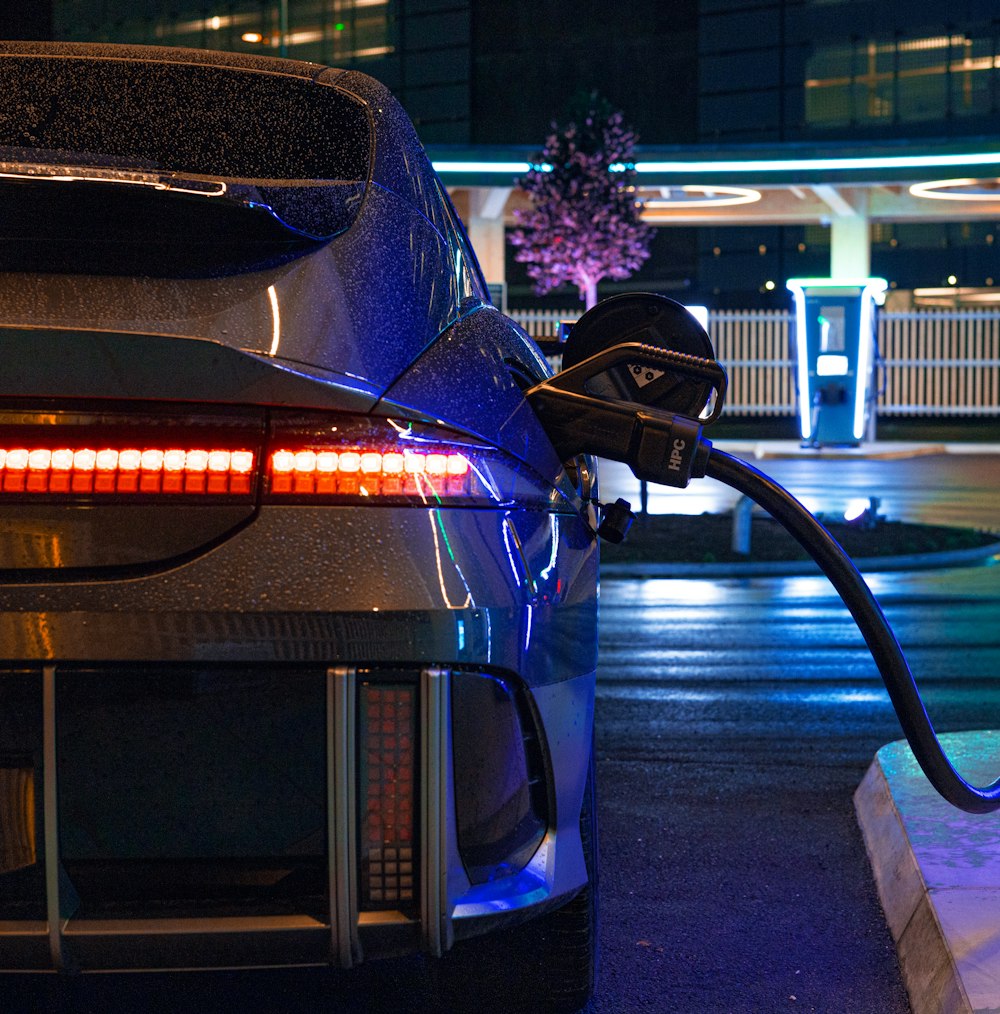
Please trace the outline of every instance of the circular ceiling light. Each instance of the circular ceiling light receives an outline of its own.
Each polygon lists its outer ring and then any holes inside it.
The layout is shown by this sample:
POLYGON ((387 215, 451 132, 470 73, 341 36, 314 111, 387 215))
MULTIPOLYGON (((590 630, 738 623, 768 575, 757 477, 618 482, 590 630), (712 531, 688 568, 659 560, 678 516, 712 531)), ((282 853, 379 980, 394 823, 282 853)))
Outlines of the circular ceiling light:
POLYGON ((753 203, 760 200, 762 196, 760 191, 751 188, 716 185, 687 185, 679 187, 669 187, 665 186, 660 188, 661 197, 643 201, 643 210, 684 209, 700 210, 704 208, 732 206, 753 203))
POLYGON ((910 185, 909 192, 914 196, 939 200, 996 202, 1000 201, 1000 178, 988 179, 962 178, 933 181, 910 185))

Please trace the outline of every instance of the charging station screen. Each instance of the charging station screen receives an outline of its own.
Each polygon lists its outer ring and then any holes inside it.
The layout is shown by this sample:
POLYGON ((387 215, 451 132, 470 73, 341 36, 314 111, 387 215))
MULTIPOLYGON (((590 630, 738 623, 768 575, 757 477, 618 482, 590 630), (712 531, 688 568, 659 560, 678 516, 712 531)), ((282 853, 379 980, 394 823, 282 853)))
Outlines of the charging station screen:
POLYGON ((821 305, 818 321, 820 328, 820 353, 843 353, 845 349, 845 307, 841 305, 821 305))

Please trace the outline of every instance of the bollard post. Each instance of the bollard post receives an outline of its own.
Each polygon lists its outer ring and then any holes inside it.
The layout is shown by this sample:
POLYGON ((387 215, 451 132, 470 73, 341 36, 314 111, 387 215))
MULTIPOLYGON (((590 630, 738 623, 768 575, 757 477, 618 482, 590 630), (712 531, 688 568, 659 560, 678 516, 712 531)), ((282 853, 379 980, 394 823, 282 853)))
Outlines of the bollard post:
POLYGON ((746 496, 741 496, 733 508, 732 515, 733 519, 731 545, 732 552, 746 556, 751 554, 751 539, 753 500, 746 496))

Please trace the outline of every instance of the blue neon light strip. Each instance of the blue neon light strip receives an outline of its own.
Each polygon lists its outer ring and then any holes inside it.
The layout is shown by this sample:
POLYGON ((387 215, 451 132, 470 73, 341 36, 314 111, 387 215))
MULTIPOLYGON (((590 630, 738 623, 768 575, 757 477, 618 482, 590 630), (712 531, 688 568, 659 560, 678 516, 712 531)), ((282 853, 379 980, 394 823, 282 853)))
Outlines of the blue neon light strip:
MULTIPOLYGON (((1000 165, 1000 151, 953 154, 898 156, 876 156, 806 159, 758 159, 711 161, 688 161, 678 160, 637 162, 634 166, 637 173, 680 173, 771 172, 805 173, 812 171, 917 168, 989 165, 1000 165)), ((471 161, 433 161, 433 168, 440 173, 478 173, 523 174, 533 167, 527 162, 471 161)), ((608 167, 613 171, 624 171, 625 165, 615 164, 608 167)), ((552 168, 542 164, 542 170, 552 168)))
MULTIPOLYGON (((532 168, 532 164, 527 162, 499 162, 477 161, 435 161, 431 163, 437 173, 491 173, 520 175, 526 173, 532 168)), ((551 169, 551 166, 543 165, 542 169, 551 169)))
POLYGON ((869 385, 871 381, 871 362, 873 350, 873 317, 876 300, 880 300, 887 287, 887 282, 880 278, 870 278, 862 293, 861 298, 860 340, 858 366, 856 378, 856 396, 853 431, 856 439, 861 440, 864 435, 865 419, 869 385))
POLYGON ((947 166, 1000 164, 1000 152, 986 152, 947 155, 850 157, 819 159, 760 159, 692 162, 675 161, 637 162, 635 168, 638 173, 683 172, 704 173, 757 171, 768 172, 797 172, 841 170, 942 167, 947 166))

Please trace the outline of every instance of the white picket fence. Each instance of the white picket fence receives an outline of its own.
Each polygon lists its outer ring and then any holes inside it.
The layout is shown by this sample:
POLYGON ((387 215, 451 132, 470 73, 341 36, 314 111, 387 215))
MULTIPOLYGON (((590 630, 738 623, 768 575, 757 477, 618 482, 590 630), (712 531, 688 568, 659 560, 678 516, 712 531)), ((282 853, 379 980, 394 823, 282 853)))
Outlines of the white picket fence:
POLYGON ((556 338, 560 321, 576 321, 583 314, 580 308, 556 310, 509 310, 508 314, 535 339, 556 338))
POLYGON ((765 311, 717 311, 709 313, 709 331, 718 359, 726 368, 729 378, 729 388, 725 403, 727 413, 772 416, 792 415, 795 411, 795 380, 791 347, 790 313, 782 310, 765 311))
MULTIPOLYGON (((878 345, 880 358, 878 415, 890 416, 1000 416, 1000 310, 933 310, 900 312, 881 312, 878 317, 878 345)), ((796 405, 791 313, 783 310, 739 311, 710 311, 708 328, 718 357, 729 373, 728 413, 770 416, 793 415, 796 405)), ((579 308, 563 310, 511 311, 511 315, 535 338, 554 338, 560 321, 578 319, 579 308)))
POLYGON ((884 377, 884 390, 880 398, 878 412, 888 415, 906 415, 1000 416, 1000 312, 993 310, 928 310, 922 311, 883 313, 879 315, 878 339, 884 377))

